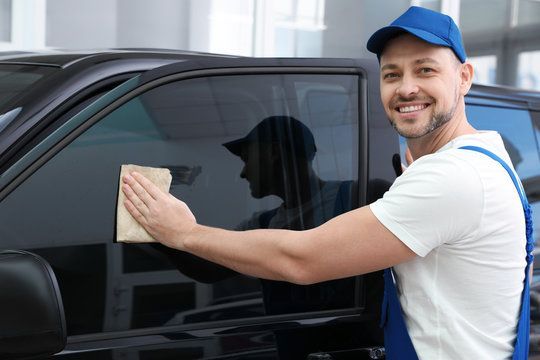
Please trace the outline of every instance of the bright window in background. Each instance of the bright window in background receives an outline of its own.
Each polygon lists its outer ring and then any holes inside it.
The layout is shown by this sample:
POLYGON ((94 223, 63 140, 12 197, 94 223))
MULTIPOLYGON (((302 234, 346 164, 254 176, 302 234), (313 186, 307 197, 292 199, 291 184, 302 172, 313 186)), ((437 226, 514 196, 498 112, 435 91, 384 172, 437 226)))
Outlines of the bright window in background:
POLYGON ((273 17, 274 46, 273 53, 277 56, 292 56, 297 57, 316 56, 320 56, 322 51, 322 32, 325 28, 324 21, 324 14, 325 0, 292 0, 290 1, 281 1, 273 2, 273 11, 269 15, 273 17))
POLYGON ((474 68, 474 73, 473 82, 475 83, 487 85, 492 85, 496 84, 496 75, 497 57, 494 55, 488 55, 484 56, 479 56, 467 58, 469 62, 471 62, 474 68))
POLYGON ((0 0, 0 42, 10 42, 12 37, 12 0, 0 0))
POLYGON ((322 34, 324 30, 325 0, 290 0, 286 1, 262 0, 212 0, 210 10, 209 52, 250 56, 317 57, 322 54, 322 34))
POLYGON ((232 54, 246 56, 252 56, 253 40, 254 0, 239 0, 215 1, 211 2, 209 18, 210 31, 209 32, 209 52, 225 54, 232 54))
POLYGON ((518 73, 517 86, 521 88, 535 90, 540 90, 540 50, 538 51, 521 52, 518 57, 518 73))
POLYGON ((411 6, 419 6, 430 9, 436 11, 440 11, 441 9, 441 0, 415 0, 411 1, 411 6))
POLYGON ((36 49, 41 49, 45 47, 45 28, 46 6, 46 0, 0 0, 0 51, 36 49))
POLYGON ((319 30, 323 26, 324 18, 324 6, 325 0, 291 0, 289 1, 279 1, 274 3, 274 11, 277 25, 299 28, 319 30))

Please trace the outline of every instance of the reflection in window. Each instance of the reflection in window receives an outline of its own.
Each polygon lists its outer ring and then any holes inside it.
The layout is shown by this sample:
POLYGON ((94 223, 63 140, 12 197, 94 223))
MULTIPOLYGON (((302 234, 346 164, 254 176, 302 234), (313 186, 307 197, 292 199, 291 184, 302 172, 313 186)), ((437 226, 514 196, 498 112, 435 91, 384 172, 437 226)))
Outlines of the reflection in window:
POLYGON ((0 42, 10 42, 12 37, 11 31, 12 25, 12 0, 0 0, 0 42))
POLYGON ((496 83, 496 73, 497 57, 494 55, 489 55, 485 56, 481 56, 471 57, 467 59, 473 64, 474 70, 474 75, 473 82, 481 84, 492 85, 496 83))
POLYGON ((517 86, 521 88, 533 90, 540 90, 540 51, 533 51, 529 52, 523 52, 519 54, 518 61, 518 79, 517 86))

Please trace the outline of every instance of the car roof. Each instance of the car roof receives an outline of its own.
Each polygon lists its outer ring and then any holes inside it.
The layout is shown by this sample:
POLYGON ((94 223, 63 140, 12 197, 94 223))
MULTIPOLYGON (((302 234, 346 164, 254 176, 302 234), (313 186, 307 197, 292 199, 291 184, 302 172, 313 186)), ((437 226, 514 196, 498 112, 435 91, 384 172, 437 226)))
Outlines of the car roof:
MULTIPOLYGON (((468 98, 483 99, 490 99, 489 102, 492 105, 503 104, 512 107, 512 103, 521 108, 525 107, 529 110, 536 111, 540 111, 540 91, 521 89, 513 87, 499 85, 495 86, 478 84, 474 84, 468 94, 468 98)), ((488 100, 482 103, 488 104, 488 100)))
POLYGON ((124 49, 83 50, 59 50, 24 52, 0 52, 0 64, 22 64, 31 65, 52 66, 62 68, 67 68, 76 64, 92 64, 124 59, 136 60, 137 58, 144 59, 167 59, 186 60, 196 58, 233 58, 237 56, 204 53, 200 52, 165 49, 135 48, 128 48, 124 49))

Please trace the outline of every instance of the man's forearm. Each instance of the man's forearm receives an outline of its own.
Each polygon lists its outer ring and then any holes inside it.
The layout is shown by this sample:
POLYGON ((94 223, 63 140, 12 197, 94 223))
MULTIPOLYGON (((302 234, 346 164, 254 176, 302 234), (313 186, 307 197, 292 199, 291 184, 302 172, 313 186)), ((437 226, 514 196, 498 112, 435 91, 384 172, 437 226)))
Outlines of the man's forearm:
POLYGON ((264 229, 244 231, 232 231, 197 225, 183 239, 183 250, 232 269, 241 273, 261 278, 285 281, 303 285, 361 274, 381 269, 412 258, 416 255, 377 221, 368 206, 332 219, 323 225, 309 230, 297 231, 274 229, 264 229))
POLYGON ((260 278, 285 281, 296 283, 305 283, 306 281, 301 264, 303 255, 300 247, 295 246, 303 241, 305 237, 309 236, 309 231, 297 231, 273 229, 266 229, 242 231, 233 231, 209 227, 197 224, 183 241, 183 249, 195 255, 227 267, 241 273, 260 278))

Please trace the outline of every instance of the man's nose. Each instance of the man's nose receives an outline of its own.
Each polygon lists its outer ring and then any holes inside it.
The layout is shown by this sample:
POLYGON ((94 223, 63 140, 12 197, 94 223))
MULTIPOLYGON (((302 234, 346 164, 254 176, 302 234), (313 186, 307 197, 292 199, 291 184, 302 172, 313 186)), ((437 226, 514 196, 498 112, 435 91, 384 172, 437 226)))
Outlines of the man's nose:
POLYGON ((396 90, 396 94, 403 98, 409 98, 418 94, 419 90, 419 89, 418 85, 413 76, 404 75, 402 78, 400 83, 396 90))
POLYGON ((246 166, 244 165, 240 173, 240 177, 244 179, 246 179, 246 166))

